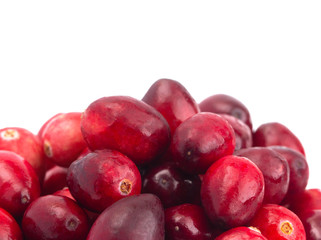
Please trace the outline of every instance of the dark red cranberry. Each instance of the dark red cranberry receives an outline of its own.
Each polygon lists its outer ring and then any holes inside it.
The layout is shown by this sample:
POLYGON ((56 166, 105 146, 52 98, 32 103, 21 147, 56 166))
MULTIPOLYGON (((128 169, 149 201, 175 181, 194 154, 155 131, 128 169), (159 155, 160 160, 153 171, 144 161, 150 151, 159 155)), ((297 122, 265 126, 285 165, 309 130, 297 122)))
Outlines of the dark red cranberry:
POLYGON ((57 166, 55 166, 47 171, 45 176, 42 188, 42 195, 45 195, 52 194, 57 191, 67 186, 66 178, 67 174, 68 168, 61 167, 56 165, 57 166))
POLYGON ((282 155, 275 151, 269 148, 265 147, 253 147, 251 148, 241 149, 235 153, 235 155, 242 156, 247 158, 257 165, 262 172, 264 177, 265 187, 264 199, 263 203, 273 203, 278 204, 282 201, 286 194, 288 190, 290 177, 290 171, 288 163, 286 159, 282 155))
POLYGON ((230 228, 240 226, 248 223, 262 205, 264 194, 264 181, 263 174, 256 165, 246 158, 237 156, 230 155, 220 159, 209 168, 203 178, 201 189, 201 199, 206 213, 213 223, 223 228, 230 228))
POLYGON ((214 237, 213 233, 213 229, 214 229, 206 215, 204 211, 200 206, 191 204, 183 204, 176 206, 172 207, 165 210, 165 226, 166 240, 179 240, 183 239, 196 240, 212 240, 214 237))
POLYGON ((260 232, 259 230, 254 228, 249 227, 245 227, 241 226, 243 227, 237 227, 229 230, 225 232, 216 238, 214 239, 217 240, 267 240, 260 232))
POLYGON ((317 209, 319 210, 314 210, 306 211, 300 216, 300 220, 301 220, 305 229, 306 235, 306 239, 309 240, 320 240, 321 238, 321 209, 317 209))
POLYGON ((279 240, 306 240, 306 236, 303 224, 298 217, 293 212, 282 206, 274 204, 267 204, 262 206, 262 207, 251 221, 250 225, 254 227, 259 229, 264 236, 268 239, 279 240))
POLYGON ((198 113, 183 122, 176 130, 173 136, 170 148, 173 159, 179 168, 188 173, 193 174, 205 173, 212 163, 224 156, 232 154, 235 148, 235 143, 234 130, 228 122, 219 115, 212 113, 198 113))
POLYGON ((66 197, 50 195, 47 195, 39 198, 32 202, 24 214, 22 221, 22 227, 24 235, 27 240, 81 240, 81 239, 85 240, 89 229, 89 224, 85 213, 76 203, 76 202, 66 197))
POLYGON ((4 209, 0 208, 0 239, 3 240, 21 240, 23 239, 21 230, 18 224, 14 218, 6 211, 4 209))
POLYGON ((72 195, 82 206, 92 211, 101 212, 113 203, 122 198, 132 195, 139 194, 141 190, 141 179, 140 174, 135 164, 128 158, 120 152, 113 150, 101 150, 87 154, 85 157, 72 163, 68 170, 67 179, 67 184, 72 195))
POLYGON ((211 112, 221 114, 226 114, 231 115, 239 119, 248 125, 251 130, 252 130, 252 123, 249 111, 243 103, 231 96, 223 94, 217 94, 209 97, 202 101, 199 105, 201 111, 204 112, 211 112))
POLYGON ((133 98, 124 96, 113 96, 101 98, 93 102, 84 112, 81 124, 83 135, 88 145, 91 150, 108 149, 114 149, 120 151, 131 159, 137 164, 144 164, 148 163, 165 152, 169 145, 170 141, 170 131, 168 123, 162 115, 154 108, 142 101, 137 100, 133 98))
POLYGON ((256 146, 262 146, 264 147, 277 145, 278 146, 283 146, 291 148, 300 152, 305 156, 305 152, 303 147, 299 139, 285 126, 279 123, 275 122, 271 122, 269 123, 263 124, 256 129, 253 136, 253 145, 256 146))
POLYGON ((319 189, 309 189, 304 191, 300 194, 296 195, 290 205, 290 209, 300 217, 305 211, 316 210, 321 210, 321 190, 319 189))
POLYGON ((23 158, 19 155, 13 152, 2 150, 0 150, 0 207, 4 209, 10 213, 14 218, 19 219, 23 214, 25 210, 31 202, 40 196, 40 186, 38 178, 34 170, 30 164, 23 158))
POLYGON ((145 95, 142 100, 143 101, 152 106, 157 110, 164 116, 168 123, 170 127, 172 133, 174 133, 176 128, 184 121, 188 118, 199 112, 199 108, 196 102, 183 85, 176 81, 168 79, 160 79, 153 84, 149 89, 145 95))
POLYGON ((130 196, 118 201, 106 209, 97 219, 91 229, 87 238, 87 240, 99 240, 97 239, 112 240, 118 239, 125 240, 164 240, 165 233, 164 228, 164 211, 161 202, 155 195, 149 194, 142 194, 140 195, 130 196))

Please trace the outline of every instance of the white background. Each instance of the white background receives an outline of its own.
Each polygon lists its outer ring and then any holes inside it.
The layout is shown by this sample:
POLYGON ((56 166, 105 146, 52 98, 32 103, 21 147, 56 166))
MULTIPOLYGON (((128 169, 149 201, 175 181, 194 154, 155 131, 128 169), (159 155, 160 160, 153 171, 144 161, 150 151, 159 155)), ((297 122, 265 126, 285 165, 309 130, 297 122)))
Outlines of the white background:
POLYGON ((309 188, 316 187, 321 188, 320 160, 321 126, 320 108, 321 50, 321 1, 214 1, 109 1, 0 1, 0 127, 22 127, 36 133, 44 122, 58 112, 82 111, 93 101, 100 97, 112 95, 128 95, 141 99, 152 83, 158 79, 165 77, 180 81, 198 102, 213 94, 222 93, 231 95, 243 102, 250 110, 255 128, 264 122, 276 121, 284 124, 300 138, 305 148, 310 168, 310 177, 309 188))

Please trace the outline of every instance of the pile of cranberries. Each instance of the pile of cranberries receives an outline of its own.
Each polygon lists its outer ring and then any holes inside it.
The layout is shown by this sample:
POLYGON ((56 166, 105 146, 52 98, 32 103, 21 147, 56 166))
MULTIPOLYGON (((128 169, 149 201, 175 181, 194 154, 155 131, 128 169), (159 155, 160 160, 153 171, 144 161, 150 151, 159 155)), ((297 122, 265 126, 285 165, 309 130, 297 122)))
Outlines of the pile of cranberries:
POLYGON ((0 240, 140 240, 282 240, 312 240, 321 239, 321 191, 317 189, 306 189, 309 172, 304 150, 298 138, 285 126, 276 122, 265 123, 253 130, 250 112, 240 101, 230 96, 221 94, 210 96, 198 104, 189 93, 179 82, 168 79, 160 79, 153 84, 141 100, 126 96, 115 96, 103 97, 93 102, 82 112, 59 113, 43 124, 36 135, 25 129, 16 127, 0 129, 0 240))

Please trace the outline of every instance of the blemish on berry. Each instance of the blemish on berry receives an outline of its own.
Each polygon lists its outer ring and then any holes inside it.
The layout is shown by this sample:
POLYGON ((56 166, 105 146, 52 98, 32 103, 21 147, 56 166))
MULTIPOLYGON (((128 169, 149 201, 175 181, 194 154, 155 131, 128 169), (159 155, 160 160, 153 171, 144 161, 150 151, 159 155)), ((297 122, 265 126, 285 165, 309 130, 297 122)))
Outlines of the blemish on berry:
POLYGON ((13 129, 8 129, 6 130, 1 132, 1 137, 5 140, 12 140, 17 139, 19 138, 19 134, 18 131, 17 131, 13 129))
POLYGON ((49 158, 53 156, 51 145, 49 142, 50 141, 45 140, 44 143, 44 151, 47 157, 49 157, 49 158))
POLYGON ((289 235, 293 232, 293 227, 291 223, 287 221, 286 221, 282 223, 280 229, 281 227, 281 231, 286 234, 289 235))
POLYGON ((131 181, 127 179, 123 179, 120 184, 120 190, 122 194, 123 195, 127 195, 131 192, 132 188, 132 183, 131 181))

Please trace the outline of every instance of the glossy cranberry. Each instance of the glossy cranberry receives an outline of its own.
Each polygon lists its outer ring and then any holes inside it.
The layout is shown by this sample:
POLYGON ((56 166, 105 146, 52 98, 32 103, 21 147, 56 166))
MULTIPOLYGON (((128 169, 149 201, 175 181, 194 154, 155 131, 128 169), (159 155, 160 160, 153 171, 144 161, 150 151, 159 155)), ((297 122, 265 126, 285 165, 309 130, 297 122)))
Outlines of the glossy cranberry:
POLYGON ((164 164, 152 168, 146 173, 143 182, 142 192, 147 193, 152 193, 159 197, 164 207, 167 208, 172 206, 181 204, 188 201, 195 202, 200 195, 200 188, 201 182, 197 176, 191 176, 187 175, 180 170, 172 164, 164 164))
POLYGON ((40 140, 36 135, 25 129, 16 127, 6 128, 0 130, 0 150, 5 150, 14 152, 21 156, 30 163, 30 164, 34 169, 41 183, 45 174, 46 167, 46 163, 44 158, 44 154, 40 140))
POLYGON ((297 195, 295 197, 291 202, 290 209, 300 217, 305 211, 316 210, 321 210, 321 190, 319 189, 308 189, 297 195))
POLYGON ((32 201, 39 197, 40 193, 40 186, 38 178, 34 170, 30 164, 23 158, 19 155, 13 152, 2 150, 0 150, 0 208, 2 208, 9 212, 12 216, 18 219, 22 216, 25 210, 32 201))
POLYGON ((85 213, 76 203, 76 202, 66 197, 50 195, 47 195, 39 198, 32 202, 24 214, 22 221, 22 229, 26 240, 80 240, 85 239, 89 230, 89 224, 85 213))
POLYGON ((221 114, 226 114, 231 115, 239 119, 248 125, 251 130, 252 128, 252 123, 249 111, 243 103, 231 96, 223 94, 217 94, 209 97, 202 101, 199 105, 201 111, 204 112, 211 112, 221 114))
POLYGON ((191 204, 184 204, 172 207, 165 210, 165 226, 166 240, 179 240, 183 239, 196 240, 212 240, 214 236, 213 233, 213 227, 211 224, 204 211, 200 206, 191 204))
POLYGON ((282 206, 274 204, 267 204, 262 206, 262 207, 251 221, 250 225, 254 227, 259 229, 264 236, 268 239, 279 240, 305 240, 306 236, 304 228, 302 223, 300 220, 293 212, 282 206))
POLYGON ((184 121, 188 118, 192 116, 200 111, 197 103, 196 102, 183 85, 176 81, 169 79, 160 79, 153 84, 149 89, 145 95, 142 100, 143 101, 152 106, 157 110, 164 116, 168 123, 170 127, 172 133, 174 133, 176 128, 184 121))
POLYGON ((45 176, 42 188, 42 195, 46 195, 51 194, 67 186, 66 178, 67 174, 68 168, 66 168, 58 166, 54 166, 54 167, 47 171, 45 176))
POLYGON ((125 240, 164 240, 164 211, 161 202, 155 195, 149 194, 142 194, 140 195, 130 196, 118 201, 106 209, 97 219, 92 227, 86 240, 99 240, 97 239, 112 240, 118 239, 125 240))
POLYGON ((212 113, 198 113, 183 122, 176 130, 173 136, 170 148, 173 159, 179 168, 188 173, 194 174, 205 173, 212 163, 224 156, 232 154, 235 148, 235 142, 234 131, 229 123, 219 115, 212 113))
POLYGON ((101 150, 87 154, 85 157, 72 163, 68 170, 67 179, 67 184, 72 195, 82 206, 92 211, 101 212, 113 203, 122 198, 132 195, 139 194, 141 190, 141 179, 140 174, 135 164, 128 158, 120 152, 113 150, 101 150))
POLYGON ((321 211, 319 208, 318 210, 314 210, 306 211, 300 216, 300 220, 301 220, 305 229, 306 235, 306 239, 309 240, 320 240, 321 238, 321 211))
POLYGON ((241 149, 234 154, 245 157, 255 163, 262 172, 264 177, 265 186, 265 190, 263 203, 273 203, 278 204, 282 201, 286 194, 288 190, 290 177, 290 171, 288 163, 286 159, 282 155, 275 151, 269 148, 265 147, 253 147, 251 148, 241 149))
POLYGON ((303 147, 301 143, 297 137, 285 126, 279 123, 275 122, 271 122, 269 123, 263 124, 256 129, 253 136, 253 145, 256 146, 273 146, 275 145, 288 147, 298 151, 305 155, 305 152, 303 147))
POLYGON ((252 132, 250 128, 243 122, 237 118, 231 115, 224 114, 220 114, 221 118, 222 117, 229 122, 228 123, 232 126, 235 134, 235 151, 243 148, 247 148, 252 147, 253 143, 252 136, 252 132))
POLYGON ((56 164, 63 167, 68 167, 79 155, 83 151, 86 146, 86 143, 83 138, 80 127, 81 117, 82 113, 78 112, 71 112, 69 113, 61 113, 56 115, 46 122, 39 132, 38 135, 41 139, 44 150, 46 157, 56 164))
POLYGON ((21 230, 18 224, 15 220, 8 212, 1 208, 0 209, 0 239, 3 240, 21 240, 23 239, 21 230))
POLYGON ((230 228, 240 226, 248 223, 262 205, 264 194, 264 180, 263 175, 256 165, 246 158, 237 156, 230 155, 220 159, 209 168, 203 178, 201 189, 201 199, 206 213, 213 223, 223 228, 230 228))
POLYGON ((289 188, 287 193, 283 201, 283 204, 287 204, 296 199, 296 195, 297 196, 304 191, 307 185, 309 177, 309 169, 308 164, 304 155, 299 152, 287 147, 277 146, 272 146, 270 148, 279 153, 286 159, 289 165, 290 171, 290 177, 289 188))
POLYGON ((145 164, 150 162, 158 156, 160 156, 167 149, 170 142, 170 131, 168 123, 162 115, 155 109, 146 103, 127 96, 113 96, 111 97, 104 97, 92 102, 85 111, 81 122, 83 135, 88 145, 91 150, 108 149, 112 149, 120 151, 131 159, 137 164, 145 164))
POLYGON ((254 228, 248 227, 235 227, 237 228, 233 228, 225 232, 216 238, 214 239, 217 240, 267 240, 260 232, 259 230, 254 228))

